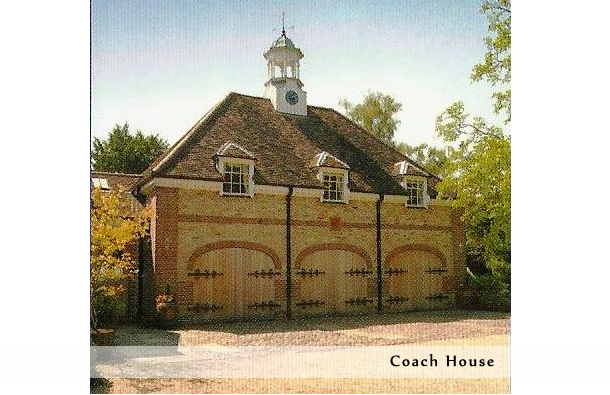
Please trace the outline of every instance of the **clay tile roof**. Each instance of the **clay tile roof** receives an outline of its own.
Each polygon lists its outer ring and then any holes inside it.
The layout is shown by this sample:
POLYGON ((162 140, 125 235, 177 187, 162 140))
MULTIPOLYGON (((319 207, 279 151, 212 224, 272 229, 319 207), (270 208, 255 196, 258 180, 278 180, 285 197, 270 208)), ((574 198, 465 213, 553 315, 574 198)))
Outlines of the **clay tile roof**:
POLYGON ((137 174, 129 174, 105 172, 91 171, 91 178, 97 178, 106 179, 109 187, 111 191, 116 191, 120 187, 126 192, 120 196, 135 207, 139 207, 141 206, 137 199, 130 192, 138 182, 142 176, 137 174))
POLYGON ((311 166, 313 158, 320 153, 328 153, 329 164, 335 160, 350 168, 349 187, 351 191, 405 195, 405 191, 393 173, 396 162, 406 161, 423 170, 423 168, 404 155, 396 151, 335 110, 328 108, 308 106, 307 117, 276 112, 269 99, 230 93, 210 111, 177 142, 156 160, 143 174, 137 186, 143 185, 154 177, 179 178, 222 181, 222 175, 217 171, 214 159, 220 148, 230 142, 237 147, 247 147, 247 152, 256 158, 254 181, 258 184, 290 186, 309 188, 320 188, 320 181, 316 178, 317 170, 311 166))
POLYGON ((107 172, 91 171, 91 178, 99 178, 106 179, 111 190, 115 190, 118 186, 122 186, 126 190, 128 191, 133 188, 142 176, 138 174, 128 174, 107 172))
POLYGON ((231 142, 227 142, 220 147, 216 154, 218 156, 234 158, 238 158, 255 159, 255 157, 252 153, 240 146, 231 142))

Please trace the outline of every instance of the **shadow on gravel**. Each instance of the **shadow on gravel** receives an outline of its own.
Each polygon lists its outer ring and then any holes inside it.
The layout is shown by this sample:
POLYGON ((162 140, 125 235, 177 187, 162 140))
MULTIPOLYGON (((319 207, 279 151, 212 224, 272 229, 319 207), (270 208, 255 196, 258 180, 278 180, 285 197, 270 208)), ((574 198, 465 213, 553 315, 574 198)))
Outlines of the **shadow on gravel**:
POLYGON ((117 328, 114 345, 127 346, 179 346, 180 334, 176 332, 164 329, 160 329, 147 327, 143 327, 127 325, 117 328))
POLYGON ((292 320, 256 321, 208 324, 185 326, 180 329, 193 329, 223 332, 239 335, 319 330, 320 331, 331 331, 355 329, 360 329, 375 326, 391 325, 413 323, 448 323, 469 320, 502 320, 510 318, 510 313, 493 312, 469 310, 446 310, 442 311, 411 312, 407 313, 386 313, 378 315, 370 315, 343 317, 327 317, 301 318, 292 320))
POLYGON ((110 393, 112 386, 112 382, 109 380, 105 378, 90 378, 90 393, 93 394, 103 394, 110 393))

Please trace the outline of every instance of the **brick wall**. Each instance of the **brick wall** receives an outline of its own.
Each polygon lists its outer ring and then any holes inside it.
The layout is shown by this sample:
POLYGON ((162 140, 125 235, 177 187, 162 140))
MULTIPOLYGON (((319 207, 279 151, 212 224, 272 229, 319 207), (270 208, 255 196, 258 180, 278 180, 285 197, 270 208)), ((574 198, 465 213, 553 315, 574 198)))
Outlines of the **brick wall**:
MULTIPOLYGON (((194 279, 189 276, 189 263, 204 248, 225 248, 251 243, 247 248, 260 251, 279 260, 282 277, 275 281, 275 291, 281 304, 278 316, 283 316, 286 310, 285 290, 286 286, 286 196, 257 194, 252 198, 218 196, 218 192, 154 187, 150 200, 156 212, 151 230, 153 258, 154 288, 143 290, 149 294, 158 294, 168 283, 179 304, 181 318, 186 319, 193 316, 186 310, 193 305, 194 279)), ((374 274, 365 286, 376 299, 377 242, 376 237, 376 202, 372 200, 353 200, 346 204, 325 204, 315 197, 292 196, 291 209, 291 239, 293 310, 295 301, 299 298, 300 284, 294 273, 304 255, 331 248, 353 253, 372 263, 374 274)), ((406 208, 403 203, 383 202, 381 206, 382 229, 381 233, 382 251, 382 267, 386 268, 386 261, 392 253, 407 246, 428 251, 447 267, 443 277, 443 292, 453 293, 465 268, 462 243, 464 239, 460 213, 449 207, 433 205, 426 209, 406 208)), ((376 311, 376 303, 364 309, 356 308, 357 311, 376 311)))

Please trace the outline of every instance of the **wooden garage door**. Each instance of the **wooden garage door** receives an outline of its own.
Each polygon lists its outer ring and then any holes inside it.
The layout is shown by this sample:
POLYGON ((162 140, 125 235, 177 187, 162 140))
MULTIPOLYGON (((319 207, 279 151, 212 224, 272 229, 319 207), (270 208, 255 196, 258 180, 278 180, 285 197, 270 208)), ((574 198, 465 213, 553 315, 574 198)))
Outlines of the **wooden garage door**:
POLYGON ((272 259, 262 251, 240 248, 224 248, 207 252, 200 257, 193 266, 190 276, 194 278, 194 304, 193 313, 212 318, 232 318, 265 317, 278 315, 284 308, 278 299, 276 289, 279 282, 284 281, 284 274, 279 270, 275 269, 272 259))
POLYGON ((431 252, 420 250, 410 250, 392 256, 384 266, 384 306, 387 311, 398 310, 422 310, 443 308, 448 298, 442 291, 443 278, 446 272, 439 257, 431 252))
POLYGON ((349 250, 321 250, 309 254, 302 259, 295 271, 293 277, 298 290, 295 294, 294 303, 294 310, 297 315, 328 315, 355 314, 376 309, 375 286, 375 274, 367 264, 363 256, 349 250))

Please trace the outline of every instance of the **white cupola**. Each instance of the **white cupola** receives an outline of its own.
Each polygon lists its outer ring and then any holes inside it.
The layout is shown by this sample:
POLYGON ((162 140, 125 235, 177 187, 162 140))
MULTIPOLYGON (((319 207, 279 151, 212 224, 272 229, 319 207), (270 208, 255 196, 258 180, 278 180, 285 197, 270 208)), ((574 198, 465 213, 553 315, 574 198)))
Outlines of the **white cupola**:
POLYGON ((267 61, 268 69, 268 80, 265 84, 265 97, 269 98, 273 106, 277 111, 290 114, 306 116, 307 112, 306 92, 302 90, 303 84, 300 80, 300 60, 304 56, 300 49, 295 47, 294 43, 286 36, 284 26, 282 26, 282 34, 263 55, 267 61))

